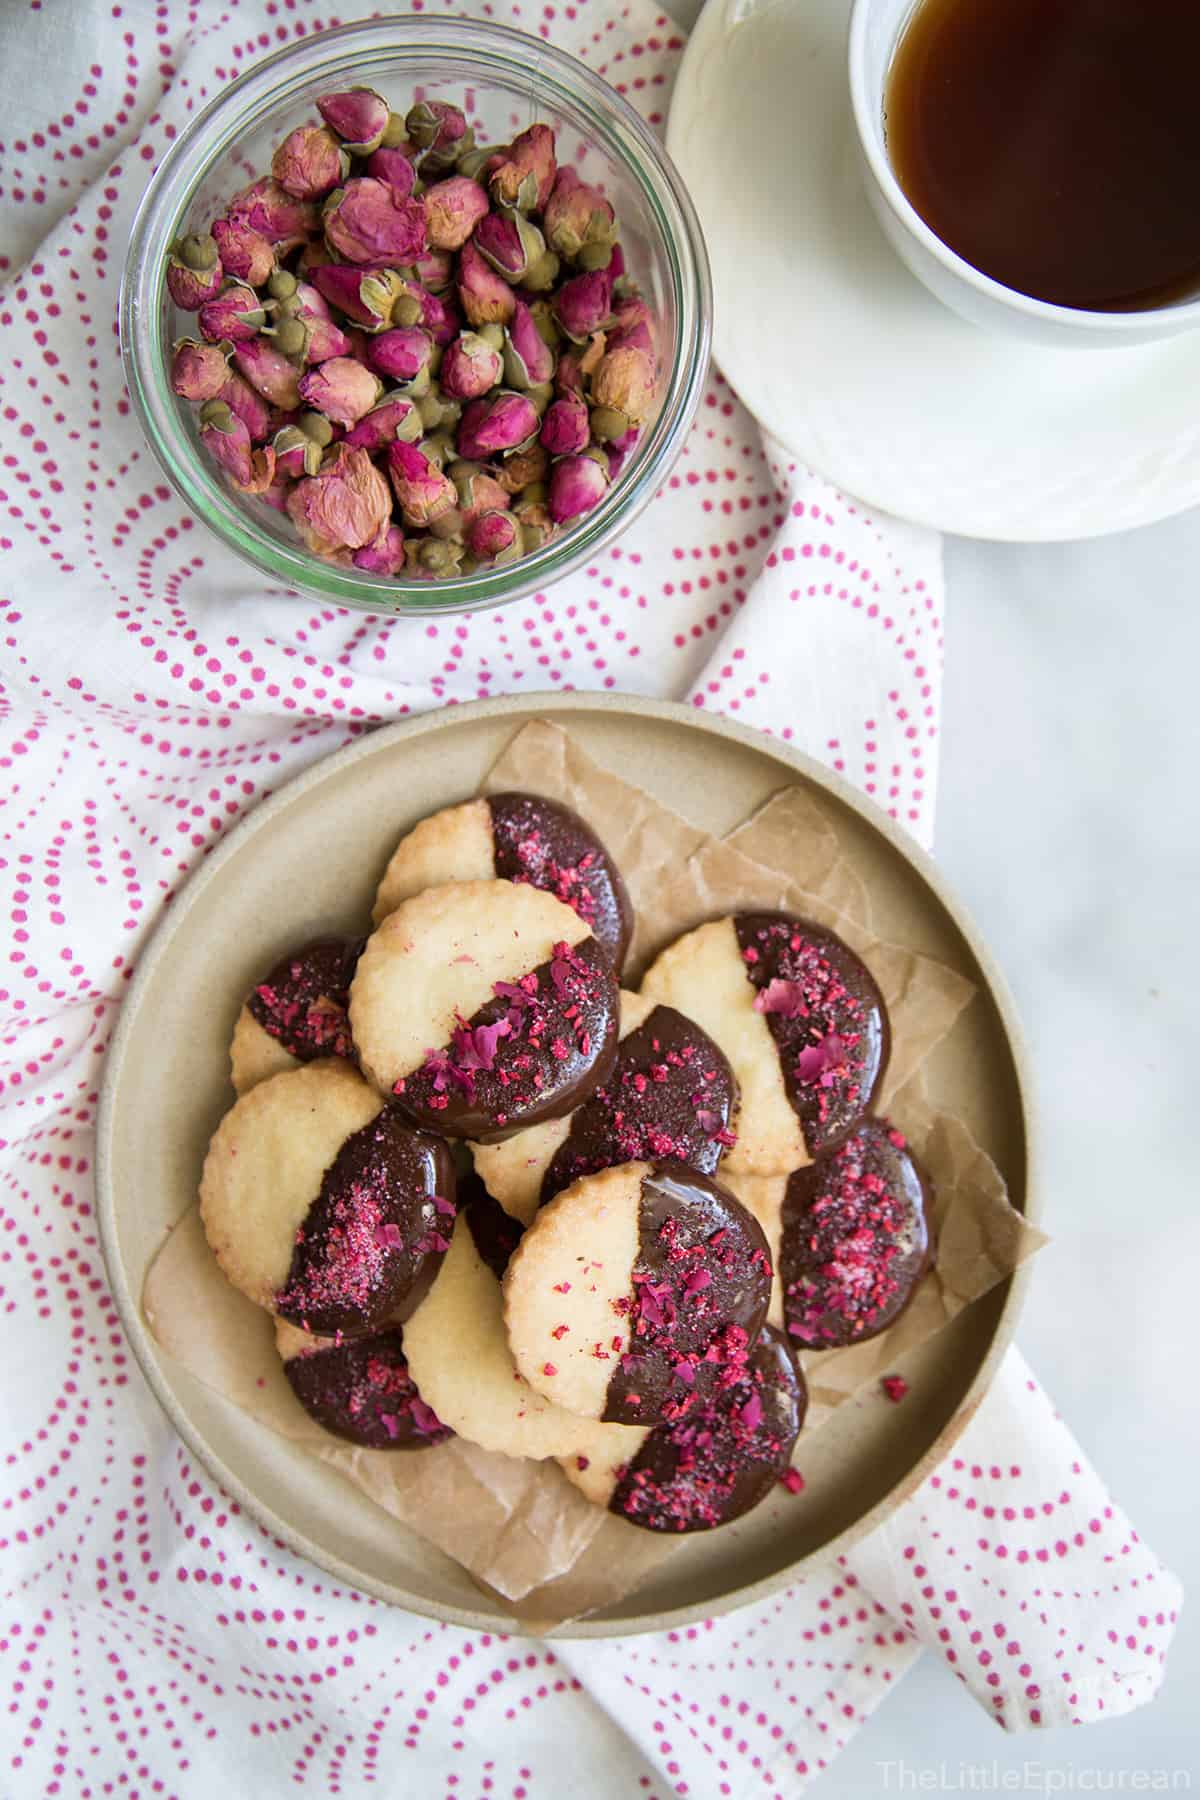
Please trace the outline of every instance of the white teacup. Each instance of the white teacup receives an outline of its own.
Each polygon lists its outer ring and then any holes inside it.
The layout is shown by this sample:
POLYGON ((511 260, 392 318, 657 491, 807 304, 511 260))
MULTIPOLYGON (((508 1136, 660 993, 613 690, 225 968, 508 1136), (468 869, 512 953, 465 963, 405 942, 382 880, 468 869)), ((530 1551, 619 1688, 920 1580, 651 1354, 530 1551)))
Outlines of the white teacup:
POLYGON ((993 280, 962 258, 931 230, 904 194, 888 159, 884 126, 884 98, 888 74, 897 44, 915 8, 913 0, 852 0, 848 48, 849 84, 861 165, 868 199, 884 232, 899 256, 930 292, 965 319, 986 328, 997 327, 1025 338, 1061 347, 1105 347, 1140 344, 1169 337, 1200 324, 1200 297, 1141 311, 1095 312, 1062 306, 1030 297, 993 280))

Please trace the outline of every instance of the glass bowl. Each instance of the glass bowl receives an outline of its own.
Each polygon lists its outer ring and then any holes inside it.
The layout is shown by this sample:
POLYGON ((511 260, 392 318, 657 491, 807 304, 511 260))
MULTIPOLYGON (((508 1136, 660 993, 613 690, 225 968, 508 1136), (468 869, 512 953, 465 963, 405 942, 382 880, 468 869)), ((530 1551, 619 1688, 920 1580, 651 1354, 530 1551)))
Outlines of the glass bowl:
POLYGON ((330 602, 377 612, 432 614, 495 606, 549 585, 586 562, 627 528, 664 481, 679 453, 699 400, 711 343, 711 285, 701 229, 683 183, 662 147, 628 104, 586 66, 542 40, 486 22, 410 15, 335 28, 302 40, 258 62, 191 121, 154 174, 135 219, 120 291, 120 337, 130 397, 144 434, 168 479, 189 507, 234 550, 274 580, 330 602), (559 162, 574 163, 582 177, 603 187, 614 208, 627 266, 657 317, 660 375, 657 412, 602 502, 558 538, 514 564, 441 581, 398 581, 323 562, 304 549, 287 518, 262 501, 234 493, 200 445, 194 407, 176 397, 169 381, 172 342, 195 331, 195 315, 176 310, 164 286, 167 249, 183 232, 206 230, 242 187, 268 171, 273 149, 299 122, 316 118, 315 97, 353 85, 374 87, 403 112, 417 98, 446 98, 464 107, 480 141, 504 142, 539 119, 557 128, 559 162))

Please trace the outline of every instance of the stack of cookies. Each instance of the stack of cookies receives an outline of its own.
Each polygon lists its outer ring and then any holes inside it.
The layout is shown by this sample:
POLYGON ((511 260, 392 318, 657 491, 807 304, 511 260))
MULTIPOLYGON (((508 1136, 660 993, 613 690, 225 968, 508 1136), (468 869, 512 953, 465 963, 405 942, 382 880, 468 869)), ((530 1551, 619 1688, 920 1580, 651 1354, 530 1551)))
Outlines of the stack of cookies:
POLYGON ((369 1449, 422 1450, 456 1434, 495 1453, 556 1461, 588 1499, 645 1529, 679 1533, 718 1526, 754 1507, 788 1471, 807 1402, 799 1355, 866 1340, 896 1319, 929 1264, 928 1186, 897 1130, 871 1113, 890 1052, 887 1015, 869 970, 835 934, 792 915, 749 912, 704 923, 663 950, 635 993, 620 986, 634 919, 621 876, 599 839, 573 811, 532 794, 508 793, 466 802, 426 818, 399 842, 377 891, 371 935, 303 944, 263 975, 241 1009, 230 1050, 237 1101, 215 1132, 204 1167, 200 1203, 207 1238, 228 1280, 274 1316, 278 1350, 297 1399, 324 1428, 369 1449))

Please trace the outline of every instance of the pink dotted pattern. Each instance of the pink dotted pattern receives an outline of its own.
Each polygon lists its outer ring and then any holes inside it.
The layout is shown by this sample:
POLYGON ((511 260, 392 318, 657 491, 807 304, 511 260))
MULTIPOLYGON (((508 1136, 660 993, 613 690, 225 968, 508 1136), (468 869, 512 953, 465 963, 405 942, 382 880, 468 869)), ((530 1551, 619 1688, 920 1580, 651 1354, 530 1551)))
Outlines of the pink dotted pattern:
MULTIPOLYGON (((770 1603, 681 1632, 623 1642, 538 1645, 435 1626, 340 1589, 264 1535, 189 1462, 133 1370, 104 1279, 92 1216, 93 1127, 102 1057, 145 930, 230 822, 304 766, 384 719, 494 693, 595 687, 689 698, 795 741, 846 773, 927 842, 933 817, 940 652, 940 545, 931 535, 871 516, 766 443, 716 372, 682 459, 643 524, 564 587, 490 615, 424 624, 330 610, 260 583, 196 527, 163 484, 132 423, 116 360, 115 308, 122 247, 148 174, 193 111, 264 51, 337 21, 305 0, 227 0, 219 5, 93 0, 67 8, 26 0, 0 22, 8 91, 0 133, 0 319, 6 356, 0 406, 0 545, 8 578, 0 611, 0 909, 9 927, 0 975, 0 1308, 7 1326, 0 1510, 0 1792, 79 1797, 305 1792, 419 1791, 435 1800, 537 1800, 560 1793, 565 1765, 597 1795, 793 1795, 825 1767, 925 1644, 938 1650, 1002 1724, 1046 1724, 1116 1712, 1154 1691, 1178 1592, 1117 1511, 1014 1355, 947 1468, 842 1567, 820 1566, 770 1603)), ((676 28, 649 4, 505 2, 480 6, 581 54, 661 127, 682 43, 676 28)))

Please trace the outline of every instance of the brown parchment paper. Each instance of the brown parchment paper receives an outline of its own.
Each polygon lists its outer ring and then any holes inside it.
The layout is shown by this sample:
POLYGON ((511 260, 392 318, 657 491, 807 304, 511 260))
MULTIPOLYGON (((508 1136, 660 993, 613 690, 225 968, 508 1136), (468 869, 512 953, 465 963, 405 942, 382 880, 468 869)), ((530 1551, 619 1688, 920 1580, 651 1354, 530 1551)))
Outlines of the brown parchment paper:
MULTIPOLYGON (((785 787, 724 840, 716 840, 595 762, 559 727, 535 721, 520 729, 482 782, 484 793, 519 787, 574 807, 594 827, 622 869, 638 919, 625 980, 631 986, 661 947, 702 920, 736 909, 780 907, 834 928, 864 956, 888 1004, 894 1049, 884 1101, 935 1179, 939 1259, 901 1320, 871 1343, 804 1357, 811 1408, 796 1460, 843 1403, 1011 1272, 1045 1240, 1009 1204, 1000 1174, 960 1121, 934 1111, 926 1096, 920 1067, 975 992, 966 976, 902 944, 883 942, 872 931, 868 890, 825 810, 806 788, 785 787)), ((515 1616, 546 1630, 623 1598, 678 1547, 587 1504, 554 1463, 533 1463, 481 1450, 459 1439, 420 1453, 367 1451, 344 1443, 318 1428, 295 1400, 278 1361, 269 1317, 226 1283, 208 1249, 195 1206, 174 1228, 146 1276, 142 1307, 158 1343, 206 1385, 343 1474, 387 1512, 464 1566, 482 1589, 503 1598, 515 1616)))

